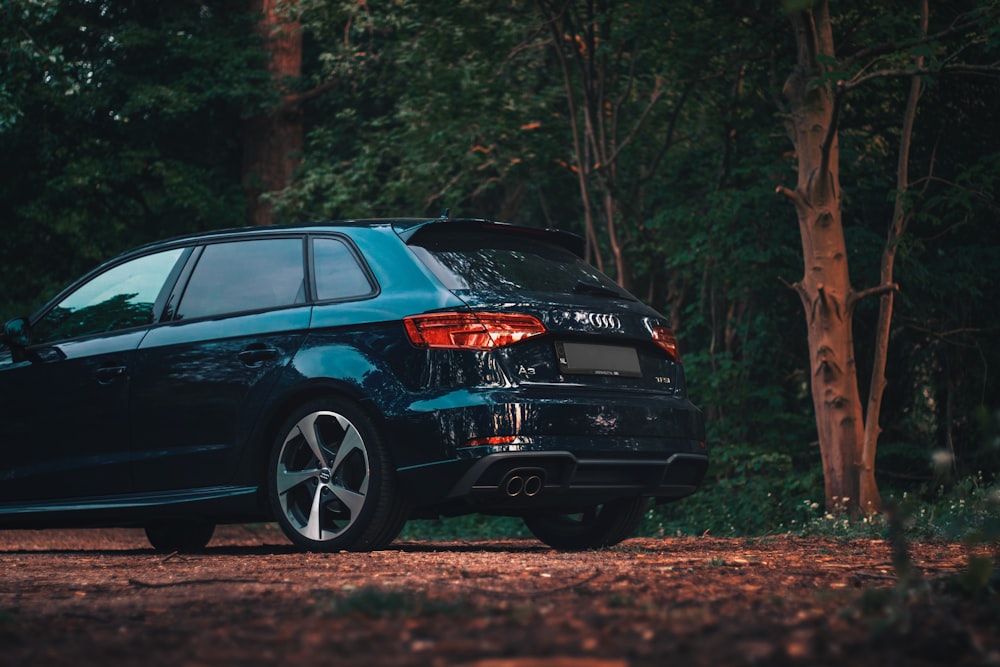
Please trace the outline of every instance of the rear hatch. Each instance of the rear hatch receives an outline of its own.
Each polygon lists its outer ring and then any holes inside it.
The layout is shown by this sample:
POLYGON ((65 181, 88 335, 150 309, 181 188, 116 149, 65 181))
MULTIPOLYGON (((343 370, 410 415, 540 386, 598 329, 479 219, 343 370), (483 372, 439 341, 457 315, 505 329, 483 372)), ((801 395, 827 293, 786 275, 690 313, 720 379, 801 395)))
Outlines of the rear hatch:
POLYGON ((508 378, 525 388, 563 386, 600 390, 652 392, 683 395, 683 379, 673 335, 662 317, 581 258, 582 241, 574 235, 481 221, 444 221, 425 225, 403 236, 413 251, 430 270, 491 330, 499 330, 494 348, 508 378), (509 328, 513 335, 504 337, 509 328), (515 319, 526 315, 524 322, 515 319))

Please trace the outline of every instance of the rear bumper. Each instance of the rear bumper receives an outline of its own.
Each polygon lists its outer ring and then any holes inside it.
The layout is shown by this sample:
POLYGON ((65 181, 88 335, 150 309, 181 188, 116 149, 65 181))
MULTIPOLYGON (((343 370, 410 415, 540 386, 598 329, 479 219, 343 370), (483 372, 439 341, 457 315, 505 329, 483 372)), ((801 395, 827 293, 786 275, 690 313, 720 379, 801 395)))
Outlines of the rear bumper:
POLYGON ((677 498, 692 494, 702 482, 708 463, 708 456, 695 454, 674 454, 665 459, 619 458, 581 458, 569 452, 526 452, 513 454, 492 454, 477 460, 451 488, 448 498, 467 497, 472 501, 551 499, 596 496, 618 497, 639 495, 668 498, 677 498))
POLYGON ((662 457, 595 455, 579 455, 568 451, 551 450, 547 451, 506 451, 487 454, 477 459, 442 462, 399 471, 400 480, 406 490, 423 506, 454 505, 478 511, 517 514, 520 510, 583 507, 623 497, 647 496, 665 501, 682 498, 695 492, 703 480, 708 464, 706 453, 675 453, 662 457))
POLYGON ((459 505, 456 510, 515 512, 518 508, 563 507, 599 503, 622 497, 647 496, 666 500, 690 495, 699 487, 708 465, 703 414, 685 398, 647 392, 616 393, 562 390, 546 395, 505 390, 451 392, 409 406, 409 410, 389 422, 388 435, 401 485, 417 506, 459 505))

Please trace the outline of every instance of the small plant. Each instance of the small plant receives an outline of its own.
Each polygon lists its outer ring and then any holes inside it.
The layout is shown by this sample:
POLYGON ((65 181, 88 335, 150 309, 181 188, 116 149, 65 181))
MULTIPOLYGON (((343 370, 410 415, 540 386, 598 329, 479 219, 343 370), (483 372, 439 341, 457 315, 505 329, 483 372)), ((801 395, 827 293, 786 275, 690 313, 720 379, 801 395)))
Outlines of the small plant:
MULTIPOLYGON (((953 483, 948 491, 941 485, 927 502, 904 494, 901 500, 890 499, 886 504, 887 538, 892 548, 893 565, 897 575, 897 583, 892 589, 867 590, 862 598, 862 610, 875 631, 909 635, 921 631, 914 627, 917 618, 935 617, 949 624, 950 630, 958 636, 965 634, 957 610, 995 617, 1000 609, 1000 580, 996 562, 1000 554, 1000 484, 986 484, 983 473, 953 483), (908 542, 910 538, 923 539, 944 538, 965 543, 969 551, 968 563, 959 573, 931 579, 924 579, 908 555, 908 542)), ((934 459, 934 466, 942 466, 942 456, 934 459)))

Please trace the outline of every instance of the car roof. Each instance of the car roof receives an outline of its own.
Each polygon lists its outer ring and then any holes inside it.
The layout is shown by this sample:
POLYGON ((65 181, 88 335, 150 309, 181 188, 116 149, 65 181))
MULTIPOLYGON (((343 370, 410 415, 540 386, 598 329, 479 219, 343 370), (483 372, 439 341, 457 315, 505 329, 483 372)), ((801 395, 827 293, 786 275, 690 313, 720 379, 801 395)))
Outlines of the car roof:
POLYGON ((233 237, 265 235, 279 235, 283 233, 318 233, 355 228, 391 228, 402 240, 407 241, 428 229, 445 230, 444 226, 464 229, 503 230, 527 235, 562 246, 580 257, 584 255, 584 240, 576 234, 556 229, 543 229, 478 218, 451 218, 442 216, 438 218, 382 218, 317 221, 259 227, 228 228, 175 237, 147 244, 129 251, 126 255, 140 254, 156 249, 221 240, 233 237))

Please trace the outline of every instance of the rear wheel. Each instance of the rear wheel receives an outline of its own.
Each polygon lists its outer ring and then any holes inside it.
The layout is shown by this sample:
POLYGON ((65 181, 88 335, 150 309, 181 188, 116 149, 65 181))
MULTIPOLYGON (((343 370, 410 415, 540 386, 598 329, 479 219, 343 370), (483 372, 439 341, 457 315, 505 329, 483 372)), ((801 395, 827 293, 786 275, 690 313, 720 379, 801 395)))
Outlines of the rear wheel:
POLYGON ((570 513, 551 511, 530 516, 524 519, 526 526, 535 537, 553 548, 565 550, 579 550, 612 546, 631 536, 639 526, 649 505, 648 498, 637 497, 621 499, 588 508, 582 512, 570 513))
POLYGON ((166 520, 152 523, 145 526, 145 531, 147 538, 155 550, 162 552, 194 552, 204 550, 214 533, 215 524, 206 521, 190 520, 166 520))
POLYGON ((355 404, 339 399, 323 399, 308 403, 292 413, 281 429, 272 449, 268 470, 269 499, 277 521, 288 538, 297 545, 310 551, 373 550, 385 547, 398 535, 406 520, 405 506, 396 489, 393 468, 384 443, 368 416, 355 404))

